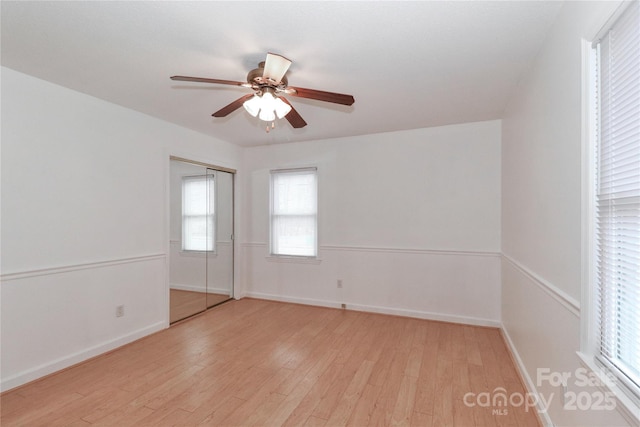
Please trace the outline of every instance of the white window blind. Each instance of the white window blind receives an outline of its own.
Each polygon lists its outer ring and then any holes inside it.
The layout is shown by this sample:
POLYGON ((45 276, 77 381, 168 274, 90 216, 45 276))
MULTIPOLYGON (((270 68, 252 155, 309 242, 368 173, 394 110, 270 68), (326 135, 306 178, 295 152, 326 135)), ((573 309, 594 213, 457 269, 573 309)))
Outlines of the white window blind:
POLYGON ((308 169, 278 170, 271 172, 271 255, 279 255, 315 257, 317 253, 317 172, 315 168, 308 169))
POLYGON ((215 196, 214 175, 203 175, 201 176, 189 176, 183 177, 182 182, 182 249, 186 251, 215 251, 215 196))
POLYGON ((627 390, 638 396, 640 389, 640 2, 636 1, 628 7, 596 45, 597 52, 598 82, 597 92, 598 106, 597 140, 595 170, 595 256, 597 295, 597 320, 599 327, 599 353, 595 356, 615 374, 627 390))

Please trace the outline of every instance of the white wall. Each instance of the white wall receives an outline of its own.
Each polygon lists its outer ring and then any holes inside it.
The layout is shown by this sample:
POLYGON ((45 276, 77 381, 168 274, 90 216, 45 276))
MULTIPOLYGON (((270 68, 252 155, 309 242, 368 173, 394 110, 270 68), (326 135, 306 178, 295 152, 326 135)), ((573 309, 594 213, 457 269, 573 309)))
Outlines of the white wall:
MULTIPOLYGON (((582 81, 582 37, 593 37, 615 8, 618 2, 566 2, 563 7, 531 71, 521 83, 505 113, 502 129, 502 252, 502 315, 504 328, 525 372, 534 386, 538 383, 537 368, 546 368, 551 371, 575 373, 581 366, 576 353, 580 345, 580 332, 581 258, 581 237, 582 81)), ((588 411, 562 410, 561 388, 541 382, 538 391, 546 398, 554 395, 547 419, 558 425, 586 426, 591 425, 611 426, 628 424, 617 411, 588 411)), ((575 392, 592 391, 575 387, 570 381, 569 390, 575 392)))
MULTIPOLYGON (((169 246, 169 154, 239 169, 242 149, 97 99, 3 68, 2 83, 2 389, 8 389, 166 327, 168 322, 167 269, 169 246), (115 305, 125 304, 125 317, 115 318, 115 305)), ((237 213, 244 227, 235 230, 247 259, 236 264, 237 284, 251 295, 330 305, 346 303, 352 308, 482 324, 499 324, 500 125, 498 121, 447 127, 243 150, 248 173, 239 173, 237 183, 245 196, 237 213), (315 164, 320 170, 320 236, 322 261, 318 264, 281 263, 266 257, 268 170, 275 167, 308 165, 315 164), (336 279, 343 279, 345 287, 338 293, 336 279)))
POLYGON ((241 192, 245 211, 243 247, 246 295, 332 306, 344 303, 350 308, 481 324, 500 324, 500 121, 492 121, 425 129, 246 149, 244 153, 245 182, 241 192), (268 257, 268 219, 269 171, 274 168, 317 166, 319 177, 319 224, 320 260, 316 262, 290 262, 268 257), (337 289, 337 279, 343 279, 343 289, 337 289))
POLYGON ((168 326, 166 256, 168 249, 168 178, 169 154, 229 167, 238 167, 241 150, 234 146, 121 107, 25 75, 2 67, 2 162, 1 179, 2 274, 1 279, 2 389, 11 388, 168 326), (125 317, 115 318, 115 306, 125 304, 125 317))

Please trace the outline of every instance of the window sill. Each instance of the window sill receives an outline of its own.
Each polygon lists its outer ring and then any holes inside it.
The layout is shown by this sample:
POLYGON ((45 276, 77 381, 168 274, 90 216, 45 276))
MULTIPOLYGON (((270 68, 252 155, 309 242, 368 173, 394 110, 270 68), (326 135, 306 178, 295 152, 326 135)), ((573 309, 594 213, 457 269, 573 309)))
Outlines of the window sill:
POLYGON ((313 264, 318 265, 323 261, 320 258, 316 257, 292 256, 276 255, 266 255, 266 260, 270 262, 285 263, 313 264))
POLYGON ((631 425, 640 425, 640 406, 622 390, 614 384, 611 384, 611 380, 607 376, 606 372, 596 363, 593 356, 580 352, 576 352, 582 366, 597 376, 600 381, 599 388, 605 391, 610 391, 615 395, 616 409, 631 425))

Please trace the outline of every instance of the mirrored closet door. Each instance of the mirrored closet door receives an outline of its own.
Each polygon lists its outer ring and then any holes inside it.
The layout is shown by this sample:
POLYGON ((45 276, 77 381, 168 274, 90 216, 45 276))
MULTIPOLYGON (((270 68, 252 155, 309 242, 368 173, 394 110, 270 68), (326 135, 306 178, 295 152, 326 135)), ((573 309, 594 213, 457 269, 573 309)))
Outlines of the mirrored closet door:
POLYGON ((234 173, 225 170, 221 170, 198 163, 172 158, 170 164, 170 316, 170 324, 181 320, 229 300, 233 297, 233 194, 234 173))

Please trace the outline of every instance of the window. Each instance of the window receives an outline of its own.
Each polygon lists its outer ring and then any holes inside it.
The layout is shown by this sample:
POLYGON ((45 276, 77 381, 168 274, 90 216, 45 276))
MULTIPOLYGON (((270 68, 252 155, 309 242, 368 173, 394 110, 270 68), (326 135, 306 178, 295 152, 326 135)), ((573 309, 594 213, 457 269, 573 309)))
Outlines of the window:
POLYGON ((634 1, 594 45, 596 68, 596 109, 595 144, 593 168, 593 211, 592 238, 594 250, 592 255, 593 275, 592 281, 595 288, 595 358, 620 381, 621 388, 636 397, 640 396, 640 2, 634 1))
POLYGON ((185 251, 215 251, 215 196, 214 175, 202 175, 200 176, 186 176, 182 178, 182 249, 185 251))
POLYGON ((271 210, 270 214, 271 224, 271 255, 316 257, 317 253, 317 173, 316 168, 308 168, 304 169, 276 170, 271 172, 271 210))

